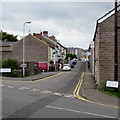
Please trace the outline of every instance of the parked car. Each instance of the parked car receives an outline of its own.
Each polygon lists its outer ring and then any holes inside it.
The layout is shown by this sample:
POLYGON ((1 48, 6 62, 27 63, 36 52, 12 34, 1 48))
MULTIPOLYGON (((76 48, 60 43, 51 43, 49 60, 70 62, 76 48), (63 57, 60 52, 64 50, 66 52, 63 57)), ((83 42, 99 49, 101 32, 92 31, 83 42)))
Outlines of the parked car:
POLYGON ((62 70, 63 71, 71 71, 71 66, 68 64, 64 64, 62 70))
POLYGON ((72 61, 73 60, 69 61, 68 65, 69 64, 71 68, 74 68, 74 62, 72 61))
POLYGON ((76 64, 78 60, 75 58, 73 58, 72 61, 74 64, 75 65, 76 64))

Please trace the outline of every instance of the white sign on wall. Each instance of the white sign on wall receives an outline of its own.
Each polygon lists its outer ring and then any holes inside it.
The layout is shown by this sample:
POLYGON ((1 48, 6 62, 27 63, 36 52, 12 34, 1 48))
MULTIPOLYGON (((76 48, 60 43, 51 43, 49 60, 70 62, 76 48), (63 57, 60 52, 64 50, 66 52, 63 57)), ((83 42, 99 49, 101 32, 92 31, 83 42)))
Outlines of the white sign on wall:
POLYGON ((106 83, 106 87, 118 88, 119 84, 119 82, 117 81, 109 81, 109 79, 106 83))
POLYGON ((11 68, 0 68, 0 73, 10 73, 11 72, 11 68))

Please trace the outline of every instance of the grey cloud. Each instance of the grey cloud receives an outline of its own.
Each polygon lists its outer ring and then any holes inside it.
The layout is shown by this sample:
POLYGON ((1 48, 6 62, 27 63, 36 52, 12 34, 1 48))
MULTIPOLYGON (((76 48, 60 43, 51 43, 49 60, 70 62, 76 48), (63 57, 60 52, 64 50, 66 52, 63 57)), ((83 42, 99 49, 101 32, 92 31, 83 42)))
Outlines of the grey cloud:
MULTIPOLYGON (((26 2, 18 2, 14 3, 14 2, 9 3, 5 2, 7 3, 3 3, 2 7, 3 11, 3 18, 4 26, 11 29, 18 31, 22 31, 22 27, 24 22, 28 20, 32 21, 44 21, 49 20, 53 21, 56 26, 57 24, 57 27, 62 27, 60 28, 65 29, 74 30, 83 33, 84 36, 86 34, 85 38, 88 39, 86 36, 87 36, 87 34, 91 35, 91 37, 89 41, 92 39, 93 34, 96 20, 106 13, 107 11, 111 10, 114 6, 112 2, 107 3, 89 2, 71 2, 73 3, 68 2, 64 3, 66 2, 49 2, 51 3, 45 2, 30 2, 24 3, 26 2)), ((49 27, 49 23, 48 25, 46 22, 47 28, 49 28, 50 32, 54 34, 60 34, 57 32, 61 32, 62 34, 62 31, 51 30, 49 27)), ((42 25, 36 25, 38 26, 34 26, 34 30, 35 30, 36 27, 36 30, 41 29, 37 27, 42 27, 42 25)), ((33 31, 33 32, 37 32, 37 31, 33 31)))

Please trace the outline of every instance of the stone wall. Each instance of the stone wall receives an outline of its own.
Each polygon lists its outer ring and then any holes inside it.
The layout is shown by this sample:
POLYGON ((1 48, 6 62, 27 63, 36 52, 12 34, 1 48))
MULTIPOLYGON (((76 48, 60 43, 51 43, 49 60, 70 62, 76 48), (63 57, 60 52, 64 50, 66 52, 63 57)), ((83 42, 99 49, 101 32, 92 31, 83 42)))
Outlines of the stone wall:
POLYGON ((106 84, 104 83, 108 80, 114 80, 114 15, 113 15, 109 17, 100 24, 99 29, 99 36, 100 34, 99 39, 99 73, 100 77, 99 78, 100 84, 106 84))
POLYGON ((118 15, 117 19, 118 17, 118 26, 117 24, 118 28, 118 81, 120 81, 120 9, 117 15, 118 15))
MULTIPOLYGON (((39 62, 48 61, 48 45, 42 42, 38 39, 31 35, 30 35, 26 37, 25 40, 25 60, 26 62, 30 62, 34 61, 35 62, 39 62)), ((12 50, 13 54, 13 58, 18 60, 18 62, 21 62, 23 58, 23 40, 20 40, 20 41, 14 44, 13 47, 13 52, 12 50)))

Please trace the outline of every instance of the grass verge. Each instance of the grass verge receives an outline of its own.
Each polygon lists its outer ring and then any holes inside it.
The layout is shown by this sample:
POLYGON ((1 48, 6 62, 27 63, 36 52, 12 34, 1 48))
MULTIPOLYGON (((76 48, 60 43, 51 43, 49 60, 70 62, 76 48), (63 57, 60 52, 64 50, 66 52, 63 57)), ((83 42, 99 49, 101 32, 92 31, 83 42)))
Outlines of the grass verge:
POLYGON ((102 92, 111 96, 115 96, 119 98, 120 98, 120 91, 110 90, 105 90, 107 91, 102 91, 102 92))

